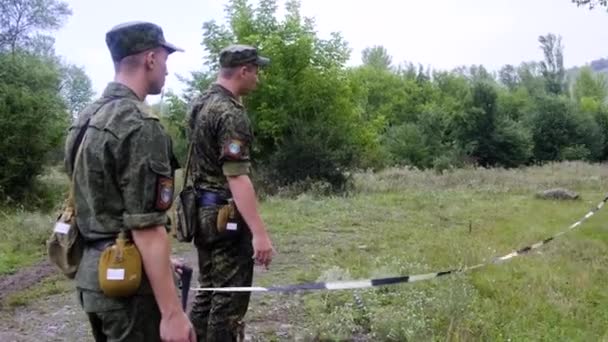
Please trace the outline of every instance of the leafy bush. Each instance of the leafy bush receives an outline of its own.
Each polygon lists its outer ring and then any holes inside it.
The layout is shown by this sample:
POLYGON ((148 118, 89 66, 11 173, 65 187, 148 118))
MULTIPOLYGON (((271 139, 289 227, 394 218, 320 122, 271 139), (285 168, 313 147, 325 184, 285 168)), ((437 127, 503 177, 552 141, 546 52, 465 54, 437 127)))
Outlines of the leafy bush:
POLYGON ((35 178, 42 172, 48 153, 60 145, 68 122, 68 116, 58 91, 60 79, 58 71, 50 64, 39 58, 24 54, 1 54, 0 60, 0 130, 4 136, 0 143, 0 196, 18 200, 23 198, 32 188, 35 178))

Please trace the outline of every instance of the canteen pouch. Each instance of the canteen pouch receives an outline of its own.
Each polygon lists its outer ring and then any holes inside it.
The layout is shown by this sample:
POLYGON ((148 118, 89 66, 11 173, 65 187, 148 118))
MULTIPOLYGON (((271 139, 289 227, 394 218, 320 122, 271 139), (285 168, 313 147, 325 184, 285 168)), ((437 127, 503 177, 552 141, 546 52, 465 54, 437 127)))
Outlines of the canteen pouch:
POLYGON ((116 240, 115 244, 109 246, 104 249, 99 259, 98 270, 98 278, 100 287, 103 293, 109 297, 126 297, 134 295, 141 285, 142 273, 143 269, 141 256, 135 244, 127 240, 124 232, 121 232, 116 240))
POLYGON ((227 204, 221 206, 218 211, 217 218, 217 231, 221 234, 226 233, 231 235, 240 232, 239 221, 239 214, 235 204, 233 200, 229 200, 227 204))

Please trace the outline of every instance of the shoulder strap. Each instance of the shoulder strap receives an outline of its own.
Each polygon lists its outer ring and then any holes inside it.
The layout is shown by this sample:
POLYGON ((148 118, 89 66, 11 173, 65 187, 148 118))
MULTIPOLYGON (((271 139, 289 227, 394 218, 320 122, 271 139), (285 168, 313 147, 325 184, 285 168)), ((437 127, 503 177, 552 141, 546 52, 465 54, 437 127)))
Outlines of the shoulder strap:
POLYGON ((91 120, 94 115, 104 106, 109 103, 116 98, 109 98, 108 100, 103 102, 96 108, 80 130, 75 140, 75 142, 70 154, 70 162, 72 169, 72 174, 69 193, 68 198, 68 205, 75 209, 75 199, 74 194, 75 182, 76 166, 79 159, 82 153, 83 145, 82 143, 84 139, 91 120))
POLYGON ((74 195, 75 187, 75 173, 76 175, 75 169, 77 161, 79 160, 82 153, 82 145, 81 143, 78 147, 75 158, 74 163, 72 167, 72 174, 68 198, 68 203, 69 207, 73 208, 73 209, 75 213, 76 208, 75 207, 75 193, 74 195))
POLYGON ((71 151, 70 156, 70 164, 72 168, 72 173, 74 173, 74 169, 76 160, 76 155, 83 140, 87 129, 92 118, 101 108, 117 98, 111 97, 105 101, 101 102, 88 119, 80 130, 75 140, 74 145, 71 151))
POLYGON ((183 178, 183 185, 182 189, 185 189, 189 179, 189 174, 191 162, 193 151, 193 147, 197 134, 195 133, 196 127, 196 121, 198 116, 197 114, 207 109, 208 105, 207 99, 205 99, 202 106, 193 109, 192 116, 188 124, 191 128, 190 140, 191 139, 188 149, 188 152, 186 162, 185 170, 183 178))
POLYGON ((194 138, 189 144, 188 153, 186 161, 185 171, 183 177, 183 184, 182 189, 185 189, 188 182, 191 159, 193 151, 194 138))

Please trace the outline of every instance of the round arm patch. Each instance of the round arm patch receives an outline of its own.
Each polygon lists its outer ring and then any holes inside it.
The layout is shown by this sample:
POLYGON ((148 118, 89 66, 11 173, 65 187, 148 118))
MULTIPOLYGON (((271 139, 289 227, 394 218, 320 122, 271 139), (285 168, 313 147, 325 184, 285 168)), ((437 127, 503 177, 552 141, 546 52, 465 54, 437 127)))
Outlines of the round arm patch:
POLYGON ((248 148, 247 147, 242 140, 236 139, 230 139, 225 142, 223 147, 221 159, 226 160, 238 161, 243 160, 248 160, 249 158, 248 148))
POLYGON ((171 178, 161 176, 157 176, 157 192, 156 196, 155 207, 157 210, 164 211, 168 210, 171 206, 173 200, 174 184, 173 179, 171 178))

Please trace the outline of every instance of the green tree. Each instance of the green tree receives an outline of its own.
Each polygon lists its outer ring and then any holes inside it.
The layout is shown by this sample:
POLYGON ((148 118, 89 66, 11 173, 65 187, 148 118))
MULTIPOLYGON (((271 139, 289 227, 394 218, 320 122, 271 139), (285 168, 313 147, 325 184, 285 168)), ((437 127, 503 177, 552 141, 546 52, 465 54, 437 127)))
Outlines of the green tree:
POLYGON ((585 67, 580 70, 580 72, 573 87, 572 94, 575 100, 580 103, 583 98, 589 98, 601 104, 608 96, 608 78, 603 74, 595 74, 589 67, 585 67))
POLYGON ((540 64, 541 73, 545 80, 545 84, 547 92, 558 95, 563 93, 565 86, 565 71, 563 61, 563 47, 561 43, 561 37, 558 37, 551 33, 539 37, 539 41, 544 54, 545 59, 540 64))
POLYGON ((502 84, 512 91, 516 89, 522 81, 517 73, 517 69, 512 65, 504 65, 499 72, 499 79, 502 84))
POLYGON ((608 109, 604 105, 592 114, 604 140, 604 142, 598 159, 602 161, 608 160, 608 109))
POLYGON ((91 100, 94 94, 92 87, 92 83, 90 79, 83 68, 78 66, 67 64, 61 68, 61 76, 62 80, 60 86, 60 92, 66 104, 67 109, 71 114, 73 118, 92 101, 91 100))
POLYGON ((487 71, 487 69, 482 65, 473 65, 468 67, 465 66, 457 68, 453 71, 457 74, 461 75, 466 78, 469 82, 474 83, 483 82, 490 83, 494 83, 495 81, 494 75, 487 71))
POLYGON ((22 199, 32 187, 36 176, 40 173, 45 162, 47 153, 60 145, 67 123, 67 117, 62 99, 57 92, 60 82, 60 73, 54 66, 37 57, 25 54, 0 54, 0 130, 4 133, 0 143, 0 196, 16 199, 22 199))
POLYGON ((62 140, 68 121, 66 105, 68 98, 62 98, 60 90, 63 83, 62 64, 54 49, 54 39, 48 33, 59 28, 72 12, 65 2, 54 0, 0 0, 0 130, 4 133, 0 146, 0 197, 4 199, 10 198, 20 200, 26 199, 34 188, 36 176, 40 174, 46 162, 51 158, 60 154, 62 140))
POLYGON ((187 108, 187 103, 174 93, 168 93, 161 101, 159 109, 161 120, 171 136, 173 140, 173 150, 181 165, 185 167, 186 158, 187 158, 188 145, 186 133, 186 124, 185 119, 187 108))
POLYGON ((420 127, 413 123, 405 123, 390 128, 385 135, 383 141, 391 156, 391 163, 398 165, 406 165, 415 166, 421 168, 427 168, 432 165, 433 157, 426 140, 426 136, 420 127))
POLYGON ((513 167, 526 163, 531 156, 531 137, 517 122, 507 117, 500 116, 498 104, 498 94, 495 86, 486 82, 476 82, 472 86, 469 108, 460 115, 455 117, 453 121, 455 136, 462 149, 478 163, 483 166, 496 166, 513 167))
POLYGON ((382 46, 374 46, 366 48, 362 51, 362 61, 364 65, 377 69, 384 70, 390 70, 392 62, 392 58, 389 54, 387 50, 382 46))
POLYGON ((575 124, 572 118, 572 114, 573 110, 568 102, 563 99, 555 98, 546 96, 538 100, 534 115, 531 118, 531 124, 534 143, 534 158, 538 161, 549 161, 558 160, 562 149, 568 145, 570 138, 575 130, 575 124))
POLYGON ((57 29, 61 27, 66 19, 72 14, 71 10, 66 2, 55 0, 0 0, 0 50, 8 50, 14 52, 18 49, 26 47, 39 34, 57 29))
MULTIPOLYGON (((363 122, 361 114, 352 98, 352 91, 344 66, 351 53, 340 34, 332 33, 328 39, 319 38, 315 31, 312 19, 301 17, 299 1, 290 0, 285 4, 286 14, 284 19, 277 20, 277 2, 273 0, 262 0, 256 8, 248 0, 230 0, 226 8, 226 26, 212 21, 203 24, 203 44, 206 52, 205 63, 207 69, 193 75, 192 88, 203 86, 214 79, 218 66, 218 55, 221 49, 231 43, 251 44, 258 47, 261 53, 270 57, 273 63, 261 72, 259 89, 244 100, 253 123, 256 141, 253 153, 254 159, 264 166, 277 184, 287 184, 305 178, 331 181, 337 189, 345 183, 343 172, 358 163, 363 151, 374 144, 374 138, 368 131, 369 125, 363 122)), ((199 88, 192 93, 203 90, 199 88)))
POLYGON ((517 70, 517 74, 520 81, 520 86, 526 89, 529 95, 533 97, 543 96, 546 92, 545 80, 542 74, 540 63, 536 62, 523 62, 518 66, 517 70))

